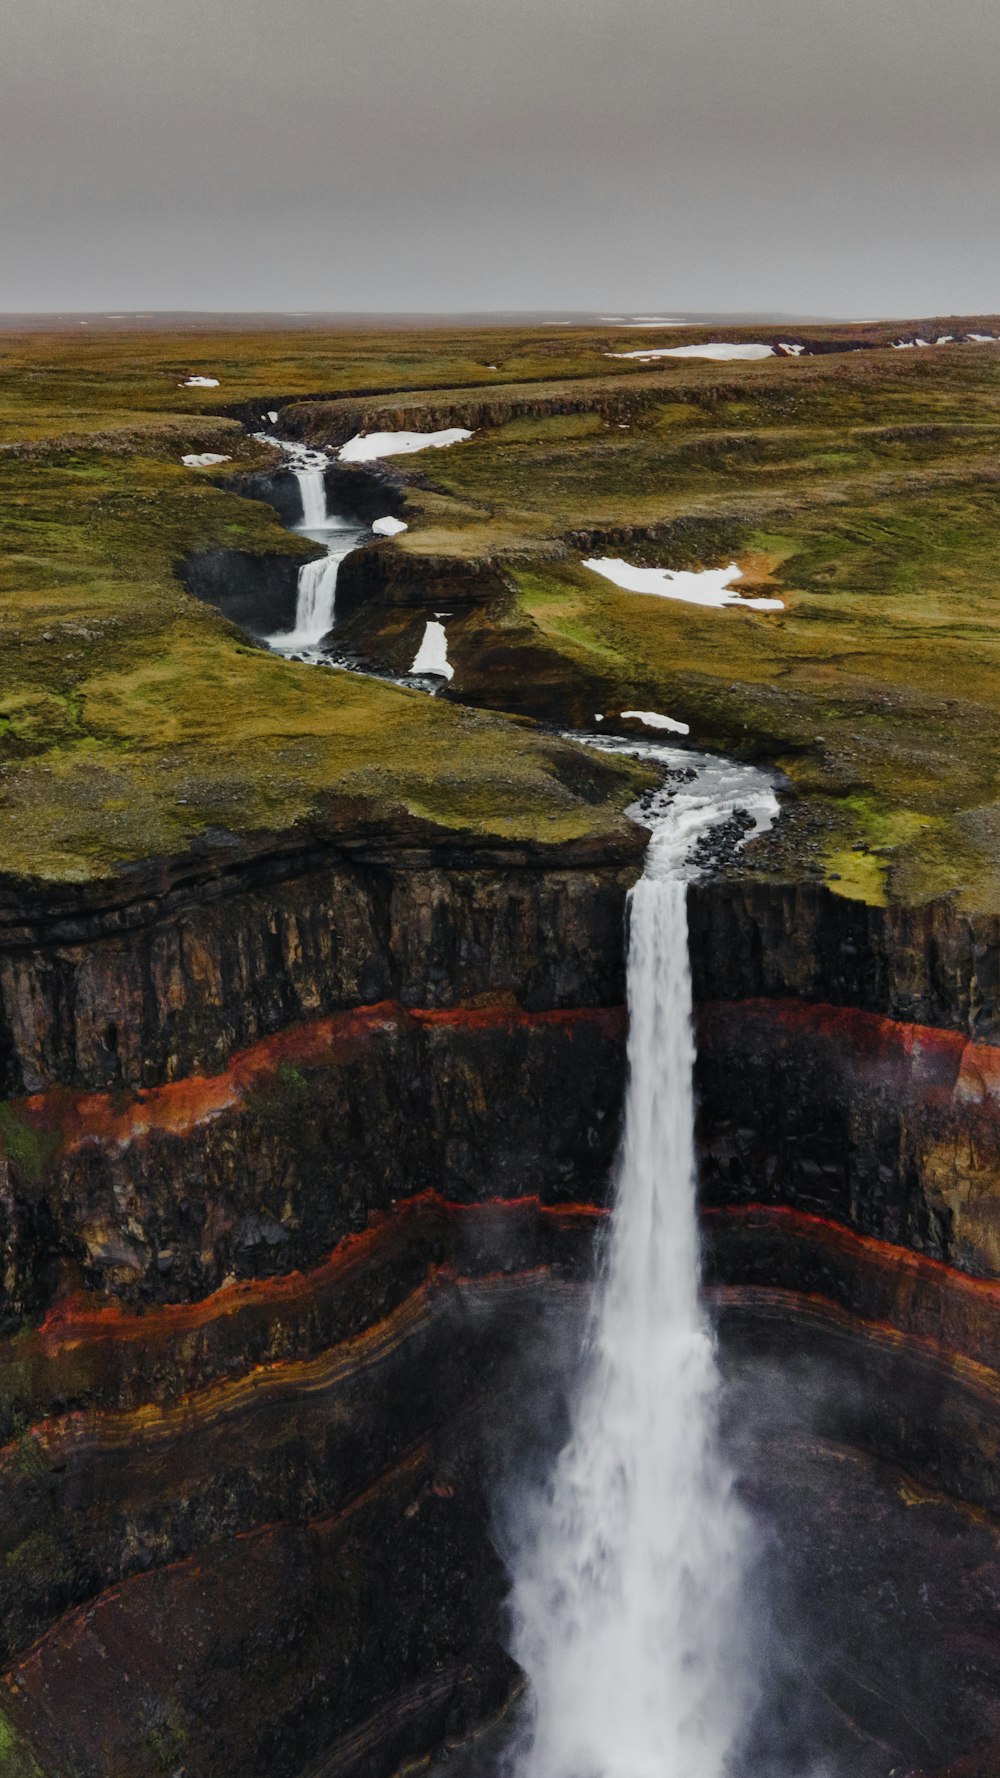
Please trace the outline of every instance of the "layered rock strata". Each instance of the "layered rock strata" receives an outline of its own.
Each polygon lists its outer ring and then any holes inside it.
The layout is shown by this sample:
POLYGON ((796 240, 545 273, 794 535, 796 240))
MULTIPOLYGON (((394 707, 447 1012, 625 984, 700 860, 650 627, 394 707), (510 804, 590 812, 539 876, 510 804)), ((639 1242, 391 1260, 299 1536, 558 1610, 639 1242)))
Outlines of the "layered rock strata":
MULTIPOLYGON (((508 848, 347 832, 345 837, 212 853, 40 903, 8 890, 1 907, 0 974, 6 1099, 0 1109, 4 1315, 0 1370, 2 1719, 14 1772, 82 1778, 386 1773, 498 1709, 516 1679, 498 1636, 504 1579, 488 1534, 483 1423, 517 1439, 527 1353, 545 1347, 547 1306, 587 1277, 615 1150, 624 1073, 623 901, 640 853, 508 848)), ((994 1515, 1000 1434, 996 933, 950 909, 884 911, 749 878, 700 884, 689 897, 699 1025, 699 1124, 709 1284, 729 1347, 797 1364, 805 1392, 818 1366, 850 1382, 811 1406, 826 1435, 994 1515)))
POLYGON ((641 839, 604 859, 585 850, 385 843, 370 835, 346 842, 219 854, 39 904, 7 892, 0 952, 7 1097, 0 1108, 4 1339, 0 1344, 2 1746, 25 1775, 296 1774, 312 1763, 339 1772, 386 1772, 499 1707, 516 1677, 497 1639, 503 1572, 489 1541, 480 1426, 513 1409, 509 1355, 529 1334, 554 1271, 571 1287, 585 1273, 618 1131, 624 1060, 622 924, 641 839))

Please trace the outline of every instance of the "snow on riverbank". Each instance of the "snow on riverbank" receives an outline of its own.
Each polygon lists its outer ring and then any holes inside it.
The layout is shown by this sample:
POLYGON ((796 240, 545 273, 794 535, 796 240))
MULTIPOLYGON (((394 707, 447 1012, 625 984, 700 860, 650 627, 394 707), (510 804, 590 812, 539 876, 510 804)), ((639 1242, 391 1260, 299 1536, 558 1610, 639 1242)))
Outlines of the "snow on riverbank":
POLYGON ((341 447, 338 453, 339 460, 346 462, 364 462, 392 455, 409 454, 429 448, 444 448, 469 439, 472 435, 472 431, 461 428, 452 428, 434 432, 424 433, 407 431, 358 434, 341 447))
POLYGON ((659 713, 651 711, 625 710, 620 713, 623 719, 638 720, 648 727, 661 730, 665 730, 686 735, 690 732, 689 725, 659 713))
POLYGON ((450 680, 453 676, 454 670, 448 660, 446 634, 444 626, 440 621, 432 620, 427 622, 421 644, 410 670, 415 674, 439 675, 450 680))
POLYGON ((732 605, 755 610, 783 610, 785 604, 781 599, 761 598, 744 599, 730 583, 742 578, 742 570, 734 563, 725 568, 696 571, 674 571, 663 568, 642 568, 614 558, 586 559, 582 564, 627 591, 677 600, 715 608, 732 605))
POLYGON ((185 466, 195 468, 206 467, 232 461, 231 456, 219 453, 207 452, 203 453, 189 453, 182 456, 181 461, 185 466))
POLYGON ((408 528, 406 523, 392 516, 386 516, 373 521, 371 528, 373 533, 380 536, 394 536, 405 532, 408 528))

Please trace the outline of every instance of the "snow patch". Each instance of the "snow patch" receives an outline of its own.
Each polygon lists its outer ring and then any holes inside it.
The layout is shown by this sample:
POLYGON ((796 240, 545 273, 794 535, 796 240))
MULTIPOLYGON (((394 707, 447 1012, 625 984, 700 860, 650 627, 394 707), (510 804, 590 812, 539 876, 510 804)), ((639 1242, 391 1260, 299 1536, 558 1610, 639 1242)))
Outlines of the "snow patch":
POLYGON ((406 523, 392 516, 385 516, 374 521, 371 527, 373 533, 382 536, 394 536, 406 531, 408 527, 406 523))
POLYGON ((181 461, 185 466, 196 468, 205 467, 227 462, 232 460, 229 455, 209 452, 203 453, 189 453, 182 456, 181 461))
POLYGON ((642 568, 614 558, 586 559, 583 565, 610 580, 623 590, 672 599, 715 608, 732 605, 755 610, 784 610, 784 602, 779 599, 759 598, 743 599, 730 583, 742 578, 742 571, 734 562, 726 568, 695 571, 674 571, 662 568, 642 568))
POLYGON ((655 729, 666 730, 685 735, 690 732, 689 725, 653 711, 626 710, 621 712, 622 719, 638 720, 647 726, 655 729))
POLYGON ((462 428, 452 428, 434 432, 424 433, 407 431, 358 434, 341 447, 338 456, 341 461, 362 462, 392 455, 409 454, 429 448, 444 448, 469 439, 472 435, 472 431, 462 428))
POLYGON ((762 343, 711 342, 703 345, 690 345, 665 348, 641 349, 629 352, 609 352, 604 355, 614 358, 647 361, 667 357, 686 358, 702 358, 722 361, 737 360, 755 360, 774 355, 772 346, 762 343))
POLYGON ((181 387, 219 387, 219 379, 205 376, 190 376, 184 383, 177 385, 181 387))
POLYGON ((451 680, 454 670, 448 660, 445 628, 441 622, 431 620, 426 623, 424 634, 420 647, 410 669, 413 674, 439 675, 451 680))
POLYGON ((778 350, 783 354, 797 357, 805 352, 805 346, 800 343, 779 342, 778 350))

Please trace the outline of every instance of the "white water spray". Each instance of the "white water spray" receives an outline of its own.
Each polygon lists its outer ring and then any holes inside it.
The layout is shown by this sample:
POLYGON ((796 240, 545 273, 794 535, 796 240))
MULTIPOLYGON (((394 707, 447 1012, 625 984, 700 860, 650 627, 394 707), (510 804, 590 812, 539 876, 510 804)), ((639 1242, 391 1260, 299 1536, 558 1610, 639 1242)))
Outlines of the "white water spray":
POLYGON ((533 1738, 523 1758, 523 1778, 721 1778, 745 1707, 738 1646, 739 1600, 747 1557, 745 1521, 717 1442, 718 1377, 713 1337, 700 1301, 693 1133, 693 1044, 686 908, 693 850, 703 834, 743 808, 761 831, 778 813, 773 787, 763 773, 648 744, 643 755, 698 770, 695 780, 660 794, 647 816, 654 829, 644 875, 631 894, 628 963, 629 1081, 615 1205, 590 1320, 583 1377, 568 1438, 537 1508, 513 1576, 514 1654, 530 1679, 534 1702, 533 1738))

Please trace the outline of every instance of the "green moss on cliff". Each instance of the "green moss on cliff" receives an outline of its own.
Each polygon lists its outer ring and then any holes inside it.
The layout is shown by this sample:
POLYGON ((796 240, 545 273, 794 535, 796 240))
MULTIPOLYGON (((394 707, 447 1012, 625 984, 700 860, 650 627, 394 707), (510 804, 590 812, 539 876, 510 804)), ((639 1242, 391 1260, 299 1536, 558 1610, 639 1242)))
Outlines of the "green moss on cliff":
POLYGON ((0 1711, 0 1773, 5 1778, 44 1778, 42 1771, 27 1743, 5 1715, 0 1711))
POLYGON ((33 1183, 39 1181, 61 1145, 61 1135, 57 1132, 40 1129, 25 1119, 16 1104, 5 1101, 0 1103, 0 1146, 5 1157, 12 1163, 23 1178, 33 1183))

